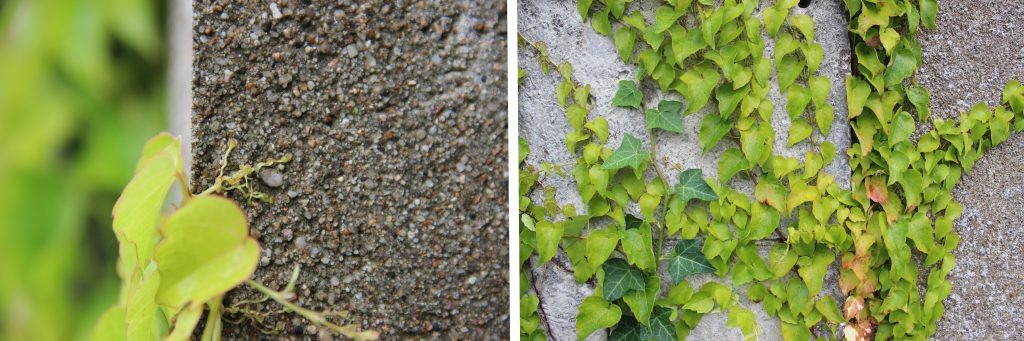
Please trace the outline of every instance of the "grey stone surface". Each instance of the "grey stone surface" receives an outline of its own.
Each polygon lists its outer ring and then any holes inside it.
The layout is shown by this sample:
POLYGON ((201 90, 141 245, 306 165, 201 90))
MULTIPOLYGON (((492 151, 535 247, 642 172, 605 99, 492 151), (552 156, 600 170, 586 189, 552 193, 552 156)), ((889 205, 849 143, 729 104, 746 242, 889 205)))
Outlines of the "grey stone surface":
MULTIPOLYGON (((1003 144, 987 152, 954 189, 953 197, 965 207, 963 217, 955 222, 954 229, 961 237, 960 247, 953 251, 959 263, 950 276, 953 286, 952 295, 944 301, 946 313, 938 323, 935 340, 1002 340, 1019 339, 1024 333, 1021 323, 1024 310, 1024 239, 1024 136, 1015 133, 1003 144)), ((918 80, 931 91, 933 114, 946 118, 955 118, 978 103, 998 105, 1004 85, 1011 79, 1024 80, 1024 6, 1024 2, 1011 0, 973 1, 961 0, 940 1, 936 31, 921 34, 924 64, 918 72, 918 80)))
MULTIPOLYGON (((232 191, 249 217, 251 234, 261 242, 261 259, 252 279, 276 290, 284 289, 294 266, 301 266, 293 302, 308 309, 331 312, 330 321, 378 331, 385 340, 412 339, 497 340, 509 334, 509 302, 507 168, 506 2, 502 1, 297 1, 293 0, 255 1, 203 0, 195 3, 192 45, 194 49, 192 183, 197 193, 210 186, 219 173, 220 161, 231 138, 239 142, 228 160, 227 171, 292 154, 289 163, 272 167, 265 176, 253 175, 247 185, 272 197, 273 202, 251 201, 232 191)), ((310 340, 324 335, 323 329, 269 301, 242 303, 263 296, 244 285, 226 295, 225 306, 244 308, 246 313, 227 313, 223 333, 225 340, 310 340)))
MULTIPOLYGON (((609 106, 619 80, 635 78, 635 66, 626 66, 618 57, 612 40, 593 31, 589 23, 580 20, 574 1, 528 0, 519 3, 519 32, 529 40, 547 42, 551 59, 556 63, 568 61, 574 65, 576 81, 592 85, 593 109, 590 116, 604 116, 608 121, 610 133, 608 146, 617 147, 625 133, 632 134, 649 146, 650 139, 645 127, 644 115, 638 111, 609 106)), ((850 145, 844 85, 845 76, 849 73, 850 51, 846 34, 846 14, 841 0, 814 1, 807 9, 794 8, 792 14, 808 14, 815 20, 816 40, 825 49, 825 57, 818 74, 830 77, 832 88, 827 100, 835 109, 835 120, 828 138, 837 148, 836 160, 825 169, 844 187, 849 188, 850 172, 845 151, 850 145)), ((565 147, 564 136, 571 129, 555 97, 556 77, 543 75, 532 54, 520 48, 519 65, 528 73, 520 88, 519 104, 520 136, 530 141, 531 152, 528 162, 535 164, 546 161, 555 164, 571 162, 574 158, 565 147)), ((703 156, 697 138, 701 120, 713 105, 709 105, 707 109, 684 118, 684 134, 657 132, 658 162, 672 185, 677 181, 675 166, 683 168, 701 168, 707 177, 717 177, 718 159, 726 149, 738 145, 725 139, 703 156)), ((577 338, 574 325, 579 303, 594 290, 587 285, 576 284, 571 274, 557 266, 548 265, 540 271, 541 297, 555 340, 571 340, 577 338)), ((775 154, 803 159, 810 145, 806 141, 785 149, 790 119, 785 111, 785 96, 779 93, 773 71, 769 96, 775 107, 772 122, 776 135, 775 154)), ((741 331, 726 326, 726 313, 713 313, 706 316, 689 337, 695 340, 727 340, 742 339, 741 331)), ((584 207, 571 178, 551 176, 540 179, 542 185, 557 188, 556 198, 562 205, 572 203, 578 208, 584 207)), ((757 313, 761 340, 780 340, 779 321, 766 315, 760 305, 745 300, 745 289, 740 288, 741 304, 757 313)), ((684 100, 679 95, 660 92, 656 84, 651 83, 644 86, 645 101, 648 107, 655 106, 660 99, 684 100)), ((648 22, 653 22, 653 12, 660 2, 645 0, 632 4, 629 11, 636 9, 648 16, 648 22)), ((741 175, 729 181, 728 186, 752 194, 753 182, 741 175)), ((705 275, 689 279, 695 288, 716 277, 705 275)), ((825 292, 838 296, 835 279, 826 279, 825 292)), ((766 34, 767 56, 772 56, 773 42, 766 34)), ((603 340, 605 334, 597 331, 587 340, 603 340)), ((815 133, 817 142, 826 139, 815 133)), ((766 243, 762 252, 771 247, 766 243)))

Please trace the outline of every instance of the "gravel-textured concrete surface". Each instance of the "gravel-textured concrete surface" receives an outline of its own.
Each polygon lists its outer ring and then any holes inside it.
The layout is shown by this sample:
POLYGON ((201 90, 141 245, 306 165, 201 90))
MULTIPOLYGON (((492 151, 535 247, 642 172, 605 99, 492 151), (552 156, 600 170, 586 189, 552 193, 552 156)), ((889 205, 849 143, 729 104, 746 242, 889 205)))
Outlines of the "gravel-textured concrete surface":
MULTIPOLYGON (((634 79, 636 66, 626 66, 619 58, 611 38, 597 34, 588 22, 581 21, 574 1, 542 0, 524 0, 519 3, 519 31, 527 40, 547 42, 551 59, 556 63, 567 61, 573 64, 577 81, 591 85, 594 108, 589 114, 606 117, 610 132, 608 146, 618 146, 625 133, 633 134, 647 145, 651 142, 644 124, 644 115, 637 110, 619 108, 610 106, 619 79, 634 79)), ((794 8, 792 14, 809 14, 815 21, 816 38, 826 51, 818 74, 830 77, 832 88, 827 100, 834 108, 836 117, 827 140, 816 134, 815 139, 832 141, 839 151, 834 162, 825 169, 843 186, 849 188, 850 172, 845 151, 850 145, 844 85, 845 76, 849 73, 850 54, 845 10, 840 0, 814 1, 807 9, 794 8)), ((542 74, 533 54, 520 48, 519 61, 528 74, 520 88, 519 105, 520 135, 530 142, 531 152, 528 162, 535 164, 546 161, 557 165, 574 160, 565 147, 564 136, 571 129, 562 109, 558 107, 555 91, 558 78, 542 74)), ((658 131, 657 136, 659 164, 673 185, 677 180, 676 165, 684 168, 701 168, 707 177, 717 177, 718 160, 726 148, 738 146, 727 138, 703 156, 697 139, 701 119, 715 105, 711 104, 705 110, 683 118, 684 133, 680 135, 658 131)), ((593 289, 576 283, 571 275, 555 265, 536 272, 541 276, 541 297, 555 337, 559 340, 577 339, 574 324, 579 304, 593 289)), ((775 107, 772 124, 776 134, 775 153, 803 159, 809 145, 806 141, 785 149, 790 124, 785 109, 785 96, 779 93, 773 71, 769 97, 775 107)), ((726 313, 714 313, 706 316, 689 337, 694 340, 743 339, 740 330, 726 326, 726 313)), ((746 300, 744 291, 740 289, 742 304, 757 313, 761 340, 781 340, 779 321, 766 315, 760 305, 746 300)), ((543 177, 540 183, 557 189, 556 199, 561 203, 584 207, 571 178, 543 177)), ((648 82, 644 89, 646 107, 655 107, 660 98, 686 101, 676 94, 661 93, 655 84, 648 82)), ((636 9, 648 16, 648 22, 653 22, 653 13, 661 1, 645 0, 631 5, 629 12, 636 9)), ((744 176, 737 176, 727 185, 752 194, 753 182, 744 176)), ((716 278, 710 274, 690 278, 691 285, 696 287, 716 278)), ((826 279, 826 292, 839 295, 834 280, 826 279)), ((765 34, 768 57, 774 48, 772 40, 765 34)), ((597 331, 588 340, 603 340, 605 334, 597 331)), ((538 190, 534 200, 542 199, 538 190)), ((668 250, 675 243, 665 243, 668 250)), ((634 214, 640 211, 632 207, 634 214)))
MULTIPOLYGON (((950 276, 953 286, 952 295, 944 301, 946 313, 938 323, 937 340, 1007 340, 1020 339, 1024 332, 1021 320, 1024 315, 1024 259, 1021 255, 1024 247, 1024 135, 1015 134, 1001 145, 987 152, 954 189, 954 198, 965 206, 964 216, 955 223, 954 229, 961 237, 960 247, 954 251, 959 263, 950 276)), ((918 78, 931 92, 933 113, 943 118, 955 118, 978 103, 998 105, 1004 85, 1011 79, 1024 80, 1024 2, 1013 0, 972 1, 966 0, 939 0, 937 30, 921 34, 924 64, 918 73, 918 78)))
MULTIPOLYGON (((427 338, 480 340, 504 338, 509 333, 508 306, 507 171, 506 10, 504 1, 334 1, 328 2, 199 0, 195 4, 192 44, 195 51, 193 141, 195 189, 201 190, 212 184, 229 137, 240 141, 227 170, 291 153, 295 159, 250 180, 255 189, 269 194, 275 202, 244 205, 263 251, 254 279, 272 288, 283 289, 295 264, 303 266, 296 288, 298 305, 317 310, 346 311, 350 316, 333 317, 335 323, 354 323, 380 332, 385 339, 427 338)), ((261 324, 234 313, 227 316, 244 322, 225 325, 225 339, 333 339, 330 334, 271 302, 246 306, 268 317, 261 324), (285 334, 264 335, 260 328, 277 329, 285 334)), ((229 294, 226 304, 258 297, 252 289, 241 289, 229 294)))

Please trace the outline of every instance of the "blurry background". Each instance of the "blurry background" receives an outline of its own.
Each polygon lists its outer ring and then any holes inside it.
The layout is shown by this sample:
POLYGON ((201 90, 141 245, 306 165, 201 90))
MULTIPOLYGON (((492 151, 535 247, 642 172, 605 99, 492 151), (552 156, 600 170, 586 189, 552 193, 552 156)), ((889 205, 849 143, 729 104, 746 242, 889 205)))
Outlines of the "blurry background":
MULTIPOLYGON (((148 0, 0 0, 0 340, 78 340, 86 338, 99 314, 117 300, 118 280, 114 271, 117 247, 111 229, 111 211, 118 194, 130 177, 144 140, 167 128, 168 96, 168 18, 171 11, 166 1, 148 0)), ((188 92, 188 71, 177 77, 176 96, 188 92)), ((183 62, 186 71, 190 62, 187 51, 183 62)), ((186 24, 184 42, 187 50, 189 41, 186 24)))

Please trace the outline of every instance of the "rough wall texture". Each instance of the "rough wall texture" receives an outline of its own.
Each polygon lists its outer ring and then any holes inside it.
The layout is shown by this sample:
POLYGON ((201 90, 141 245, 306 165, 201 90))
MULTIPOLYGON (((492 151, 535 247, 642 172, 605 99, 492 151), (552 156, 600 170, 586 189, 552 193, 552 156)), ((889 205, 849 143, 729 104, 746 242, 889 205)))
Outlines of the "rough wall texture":
MULTIPOLYGON (((608 145, 617 147, 626 132, 637 137, 647 146, 650 142, 643 116, 639 111, 610 106, 619 79, 634 79, 636 67, 622 63, 611 39, 594 32, 589 23, 581 21, 574 1, 540 0, 520 1, 519 31, 527 40, 547 42, 552 60, 556 63, 567 61, 573 64, 576 81, 591 85, 594 108, 590 114, 606 117, 610 132, 608 145)), ((807 8, 794 8, 792 14, 808 14, 815 20, 816 40, 825 49, 825 57, 818 74, 829 77, 832 85, 827 101, 835 108, 835 120, 826 139, 815 133, 816 141, 828 140, 838 148, 836 159, 826 169, 842 187, 849 188, 850 172, 845 150, 850 147, 844 81, 849 72, 850 56, 845 8, 840 0, 813 1, 807 8)), ((537 164, 544 161, 559 164, 574 161, 565 147, 564 136, 571 129, 555 95, 556 76, 544 76, 532 54, 520 49, 519 64, 528 73, 520 89, 519 103, 520 135, 530 141, 531 153, 527 162, 537 164)), ((738 146, 727 139, 703 156, 697 138, 701 120, 712 104, 705 110, 683 118, 684 134, 656 132, 659 163, 672 185, 677 181, 675 165, 685 168, 701 168, 706 176, 716 177, 719 158, 726 148, 738 146)), ((592 286, 576 284, 572 274, 559 267, 550 265, 537 272, 541 286, 541 299, 557 340, 576 340, 575 319, 581 301, 593 292, 592 286)), ((785 109, 785 96, 779 93, 773 70, 769 97, 775 106, 772 122, 776 135, 774 150, 778 154, 803 159, 809 145, 806 141, 785 149, 790 122, 785 109)), ((724 339, 743 339, 739 329, 727 327, 725 312, 706 315, 689 337, 696 340, 724 339)), ((741 289, 742 304, 754 311, 761 329, 760 340, 780 340, 780 322, 766 315, 760 305, 747 300, 741 289)), ((561 204, 573 203, 577 208, 584 207, 571 178, 542 177, 541 184, 558 189, 556 197, 561 204)), ((661 98, 686 101, 676 94, 662 93, 655 83, 648 82, 643 89, 647 107, 654 107, 661 98)), ((661 1, 645 0, 630 6, 649 16, 646 21, 653 22, 653 13, 661 1)), ((727 185, 752 194, 754 182, 739 175, 727 185)), ((825 292, 838 297, 834 270, 826 280, 825 292)), ((717 278, 710 274, 689 279, 695 288, 717 278)), ((771 55, 775 43, 765 34, 767 55, 771 55)), ((597 331, 587 340, 603 340, 606 334, 597 331)), ((771 245, 767 243, 761 247, 764 257, 771 245)), ((667 251, 675 244, 671 241, 665 244, 667 251)), ((561 264, 570 264, 562 254, 561 264)), ((638 215, 639 209, 632 206, 632 212, 638 215)), ((670 289, 667 282, 663 290, 670 289)))
MULTIPOLYGON (((953 197, 964 205, 964 215, 953 226, 961 238, 960 246, 953 252, 959 263, 950 276, 953 286, 952 295, 944 301, 946 314, 939 322, 935 340, 1002 340, 1019 339, 1024 333, 1024 327, 1019 323, 1024 313, 1024 238, 1024 134, 1014 134, 1003 144, 987 152, 954 189, 953 197)), ((924 64, 918 72, 918 80, 931 91, 933 114, 944 118, 955 118, 978 103, 998 105, 1004 85, 1012 79, 1024 80, 1024 2, 1012 0, 970 1, 966 0, 938 1, 939 7, 936 31, 921 34, 924 64)))
MULTIPOLYGON (((506 12, 504 1, 334 1, 328 2, 199 0, 195 4, 192 44, 195 52, 193 119, 194 190, 201 191, 213 182, 229 138, 237 139, 240 147, 231 155, 228 170, 290 153, 295 159, 249 180, 254 189, 270 194, 275 202, 243 204, 262 247, 262 257, 254 279, 276 289, 283 289, 295 264, 302 265, 295 302, 310 309, 346 311, 335 323, 351 323, 380 331, 385 339, 410 338, 493 339, 508 335, 507 163, 506 12)), ((225 325, 226 339, 332 339, 329 334, 271 302, 244 306, 270 316, 261 324, 234 313, 227 316, 243 323, 225 325), (263 335, 260 328, 273 329, 284 334, 263 335)), ((241 289, 229 294, 226 304, 258 297, 253 290, 241 289)))

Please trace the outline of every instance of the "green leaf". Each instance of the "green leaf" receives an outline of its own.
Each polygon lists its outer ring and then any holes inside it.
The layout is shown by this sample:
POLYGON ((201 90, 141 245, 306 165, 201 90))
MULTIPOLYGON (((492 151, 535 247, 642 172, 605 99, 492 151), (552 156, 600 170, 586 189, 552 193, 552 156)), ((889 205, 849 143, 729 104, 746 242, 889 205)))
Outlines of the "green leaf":
POLYGON ((638 269, 631 266, 624 259, 618 258, 612 258, 605 262, 601 267, 605 273, 603 285, 603 298, 609 301, 614 301, 619 299, 632 290, 645 291, 645 282, 643 273, 638 269))
POLYGON ((821 151, 822 165, 825 166, 830 165, 836 154, 836 147, 832 143, 828 141, 823 141, 819 147, 820 153, 821 151))
POLYGON ((824 104, 824 105, 816 108, 815 113, 815 120, 817 124, 822 135, 827 136, 830 131, 831 125, 835 118, 835 115, 832 106, 828 104, 824 104))
POLYGON ((754 69, 755 69, 754 76, 755 82, 759 85, 763 87, 767 85, 768 78, 769 78, 772 66, 770 60, 766 58, 760 58, 755 62, 754 69))
POLYGON ((609 133, 608 129, 607 120, 603 117, 598 117, 590 121, 585 124, 585 127, 595 133, 602 143, 606 143, 609 133))
POLYGON ((913 118, 907 112, 903 111, 894 117, 892 125, 892 131, 889 137, 889 145, 893 146, 898 143, 903 141, 907 141, 915 129, 915 123, 913 118))
POLYGON ((798 262, 799 265, 798 274, 805 281, 809 296, 813 297, 821 291, 823 284, 823 280, 828 267, 835 261, 835 254, 827 250, 822 252, 817 252, 811 257, 802 257, 798 262))
POLYGON ((791 250, 784 244, 780 243, 773 246, 769 254, 769 267, 776 279, 780 278, 789 273, 798 260, 798 256, 795 251, 791 250))
POLYGON ((801 46, 802 53, 803 53, 806 61, 807 67, 809 74, 814 74, 818 69, 824 58, 824 50, 820 44, 814 43, 809 43, 801 46))
POLYGON ((679 177, 679 181, 674 188, 676 194, 680 200, 685 203, 692 199, 706 201, 717 200, 718 196, 712 188, 704 181, 702 170, 698 169, 688 169, 680 173, 679 177))
POLYGON ((564 108, 567 100, 573 89, 573 83, 569 80, 562 80, 556 88, 556 94, 559 104, 559 108, 564 108))
POLYGON ((814 23, 811 17, 806 15, 797 15, 790 18, 793 25, 803 34, 807 41, 814 41, 814 23))
POLYGON ((632 56, 636 39, 638 35, 634 29, 623 26, 616 30, 613 37, 616 48, 622 60, 628 63, 632 56))
POLYGON ((701 30, 696 28, 688 31, 680 26, 675 26, 669 30, 672 40, 672 51, 677 63, 683 63, 687 57, 708 46, 704 39, 701 30), (674 27, 679 27, 678 31, 674 27))
POLYGON ((748 232, 745 240, 758 240, 763 239, 769 236, 775 231, 779 224, 780 220, 780 212, 772 207, 756 201, 751 205, 750 219, 746 227, 748 232))
POLYGON ((781 326, 781 330, 784 341, 804 341, 811 340, 811 335, 809 329, 803 325, 799 325, 783 322, 781 326))
POLYGON ((640 64, 645 71, 648 76, 651 76, 659 64, 662 57, 653 47, 650 49, 644 49, 639 55, 639 60, 640 64))
POLYGON ((735 148, 728 148, 723 154, 718 163, 718 169, 719 179, 722 184, 726 183, 730 179, 738 172, 747 170, 751 168, 751 164, 749 162, 743 155, 739 149, 735 148))
POLYGON ((624 341, 647 340, 651 339, 652 337, 650 328, 642 325, 635 319, 628 315, 623 317, 621 321, 616 325, 614 329, 609 335, 607 341, 624 341))
POLYGON ((659 86, 663 91, 668 89, 676 79, 676 72, 673 67, 666 63, 660 63, 655 69, 651 77, 658 82, 659 86))
POLYGON ((177 144, 173 143, 165 146, 164 150, 151 156, 144 155, 142 159, 149 159, 137 172, 121 194, 114 206, 113 213, 113 228, 119 243, 119 268, 128 271, 121 276, 130 276, 132 272, 141 271, 151 257, 157 235, 157 224, 165 198, 173 183, 182 163, 179 150, 173 150, 177 144))
POLYGON ((886 69, 884 78, 886 87, 890 87, 902 83, 903 80, 912 75, 917 68, 917 60, 913 53, 909 50, 904 48, 896 51, 893 56, 889 66, 886 69))
POLYGON ((679 78, 686 86, 686 93, 684 94, 688 102, 687 114, 695 113, 706 105, 712 94, 714 89, 718 86, 720 79, 719 73, 710 67, 704 67, 700 68, 694 68, 689 70, 679 78))
POLYGON ((804 282, 794 277, 790 279, 786 287, 786 297, 788 300, 788 305, 793 312, 803 312, 810 298, 808 290, 804 282))
POLYGON ((181 151, 180 140, 171 136, 170 134, 163 132, 152 138, 146 142, 143 148, 141 158, 137 161, 135 169, 135 174, 138 174, 149 161, 166 151, 178 156, 177 151, 181 151))
POLYGON ((691 240, 680 240, 673 250, 673 254, 669 261, 668 270, 673 280, 673 284, 678 284, 690 275, 715 272, 715 270, 704 255, 702 251, 703 243, 701 239, 695 239, 691 240))
POLYGON ((775 44, 774 59, 777 64, 781 64, 783 58, 800 48, 800 42, 796 40, 793 36, 787 33, 784 33, 780 35, 775 44))
POLYGON ((160 288, 156 296, 156 302, 164 306, 179 308, 190 302, 205 302, 228 291, 250 277, 255 270, 259 257, 259 247, 256 241, 248 235, 249 229, 246 216, 235 202, 222 197, 205 195, 194 197, 181 208, 169 217, 161 229, 164 238, 156 248, 154 260, 159 264, 160 288))
POLYGON ((622 310, 616 305, 612 304, 598 296, 589 296, 581 303, 576 321, 576 327, 578 334, 578 339, 583 340, 595 331, 611 327, 618 323, 622 316, 622 310))
POLYGON ((810 77, 809 84, 809 88, 811 95, 812 102, 816 107, 820 107, 825 104, 825 100, 830 90, 830 83, 828 78, 823 76, 810 77))
POLYGON ((755 187, 755 200, 768 205, 779 211, 783 211, 785 207, 786 187, 784 186, 776 180, 769 177, 762 177, 755 187))
MULTIPOLYGON (((1013 111, 1019 115, 1024 114, 1024 88, 1018 80, 1011 80, 1005 85, 1002 95, 1002 102, 1008 104, 1013 111)), ((1018 122, 1024 121, 1018 118, 1018 122)))
POLYGON ((908 223, 907 237, 914 241, 914 243, 918 250, 926 254, 930 253, 929 250, 931 250, 934 244, 934 234, 931 220, 922 212, 918 212, 908 223))
POLYGON ((656 306, 652 314, 650 330, 654 340, 661 341, 674 341, 678 338, 675 327, 673 324, 671 319, 674 311, 674 309, 656 306))
POLYGON ((739 328, 743 334, 746 340, 757 340, 757 327, 755 314, 750 310, 737 305, 730 308, 728 314, 727 326, 739 328))
POLYGON ((621 169, 628 166, 632 168, 636 171, 642 170, 645 166, 649 159, 649 153, 641 147, 641 142, 637 138, 627 133, 624 136, 619 148, 611 155, 601 167, 602 169, 609 170, 621 169))
POLYGON ((787 99, 786 110, 791 120, 795 119, 803 113, 811 100, 811 95, 807 88, 803 87, 802 85, 797 84, 790 87, 787 92, 787 99))
POLYGON ((537 243, 537 251, 539 260, 539 264, 543 264, 553 258, 556 253, 558 248, 558 244, 561 240, 564 231, 564 227, 562 224, 558 224, 545 220, 541 220, 535 224, 537 243))
POLYGON ((780 9, 773 6, 765 9, 762 14, 765 26, 769 34, 774 38, 788 15, 789 9, 780 9))
POLYGON ((849 118, 853 118, 858 116, 862 113, 868 98, 871 93, 871 89, 869 84, 858 77, 850 75, 846 79, 847 100, 849 111, 849 118))
POLYGON ((653 238, 651 224, 643 223, 639 227, 633 228, 628 228, 622 232, 622 245, 623 251, 630 265, 634 265, 642 270, 649 271, 655 270, 656 264, 653 249, 653 238))
POLYGON ((623 296, 623 300, 627 305, 634 316, 641 324, 650 325, 650 321, 651 315, 655 306, 655 300, 660 290, 660 279, 656 276, 649 276, 646 281, 646 286, 644 291, 632 291, 623 296))
POLYGON ((588 262, 592 268, 596 269, 607 260, 614 251, 619 242, 620 237, 617 230, 614 226, 610 226, 603 229, 593 230, 587 235, 586 242, 586 255, 588 262))
POLYGON ((676 23, 676 20, 684 13, 678 12, 673 8, 666 6, 662 6, 655 10, 655 17, 656 21, 655 28, 655 32, 661 33, 667 30, 671 26, 676 23))
POLYGON ((144 277, 142 276, 141 282, 134 282, 128 290, 125 314, 126 336, 128 340, 157 339, 161 338, 157 317, 158 307, 155 298, 161 285, 161 277, 154 266, 149 266, 144 277))
POLYGON ((900 40, 900 35, 894 28, 888 27, 890 28, 886 28, 879 33, 879 37, 880 41, 884 48, 887 53, 891 53, 897 44, 900 40))
POLYGON ((733 125, 729 119, 716 114, 707 114, 702 121, 699 131, 698 137, 698 141, 702 148, 704 153, 708 152, 712 148, 732 129, 733 125))
POLYGON ((606 7, 605 9, 596 13, 592 17, 591 24, 594 30, 598 33, 605 36, 611 36, 611 26, 609 18, 609 13, 610 7, 606 7))
POLYGON ((741 149, 751 163, 755 163, 764 166, 770 159, 775 136, 773 129, 769 123, 761 123, 752 129, 747 131, 741 131, 741 149))
POLYGON ((919 121, 925 121, 930 115, 930 96, 928 92, 924 87, 918 85, 914 85, 907 88, 906 93, 907 97, 917 110, 919 121))
POLYGON ((524 138, 520 136, 518 146, 518 163, 521 164, 526 159, 529 154, 530 150, 528 141, 524 138))
POLYGON ((170 334, 163 341, 185 341, 190 339, 197 324, 204 312, 203 308, 204 304, 199 304, 193 303, 183 309, 175 318, 174 327, 170 334))
POLYGON ((789 132, 789 136, 787 142, 787 147, 791 147, 797 143, 807 138, 811 135, 813 129, 805 119, 801 118, 795 120, 791 122, 791 126, 789 132))
POLYGON ((100 318, 90 337, 90 341, 114 341, 127 340, 126 331, 126 324, 125 319, 126 311, 124 306, 116 305, 109 308, 100 318))
POLYGON ((839 323, 847 321, 843 317, 839 309, 837 304, 832 296, 825 295, 814 304, 818 312, 822 314, 829 322, 834 323, 839 323))
POLYGON ((639 109, 643 98, 643 94, 638 88, 636 83, 631 80, 620 80, 618 83, 618 88, 616 93, 613 98, 612 103, 613 106, 624 107, 630 107, 639 109))
POLYGON ((663 100, 659 102, 657 109, 648 109, 646 113, 646 125, 648 129, 653 129, 657 128, 676 133, 682 133, 683 129, 681 117, 681 112, 683 105, 680 101, 663 100))
POLYGON ((728 83, 724 83, 717 87, 716 98, 719 103, 718 104, 719 113, 724 117, 728 118, 734 112, 741 101, 750 91, 749 87, 744 87, 738 90, 734 89, 732 85, 728 83))
POLYGON ((575 131, 579 131, 583 129, 584 125, 586 122, 586 118, 589 113, 586 108, 578 104, 573 104, 567 109, 566 114, 569 122, 575 131))
POLYGON ((795 56, 791 55, 786 55, 782 60, 781 64, 777 65, 778 79, 779 89, 784 90, 788 89, 803 71, 805 66, 804 61, 800 60, 795 56))
POLYGON ((935 30, 936 28, 937 4, 937 0, 920 0, 920 8, 921 18, 925 26, 931 30, 935 30))
POLYGON ((921 198, 923 190, 922 175, 917 169, 910 169, 902 174, 901 179, 898 181, 903 189, 907 207, 917 207, 921 202, 921 198))
POLYGON ((592 3, 593 0, 577 0, 577 3, 578 11, 580 15, 582 20, 585 22, 587 18, 588 13, 591 7, 592 3))

